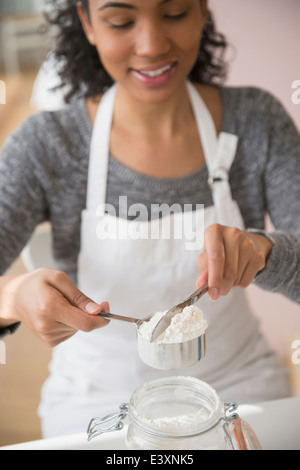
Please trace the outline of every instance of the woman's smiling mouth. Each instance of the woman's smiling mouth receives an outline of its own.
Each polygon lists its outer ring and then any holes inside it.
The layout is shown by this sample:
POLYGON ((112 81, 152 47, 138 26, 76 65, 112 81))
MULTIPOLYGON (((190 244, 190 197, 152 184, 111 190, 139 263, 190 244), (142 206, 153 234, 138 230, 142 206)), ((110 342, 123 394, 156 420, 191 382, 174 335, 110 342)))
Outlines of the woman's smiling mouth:
POLYGON ((165 65, 153 66, 149 67, 149 66, 139 70, 135 69, 130 69, 133 75, 141 82, 146 85, 151 86, 156 86, 161 85, 165 83, 170 79, 173 74, 174 70, 176 66, 176 62, 172 62, 165 65))

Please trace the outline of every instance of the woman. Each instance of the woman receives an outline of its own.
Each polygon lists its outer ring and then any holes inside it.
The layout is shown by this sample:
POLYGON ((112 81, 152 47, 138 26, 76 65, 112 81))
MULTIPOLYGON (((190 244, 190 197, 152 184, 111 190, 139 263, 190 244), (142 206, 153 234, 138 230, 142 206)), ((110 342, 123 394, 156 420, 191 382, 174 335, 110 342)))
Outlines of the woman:
POLYGON ((223 62, 216 57, 226 46, 224 38, 216 33, 206 0, 131 0, 121 1, 95 0, 79 2, 68 0, 53 21, 61 27, 56 50, 63 86, 69 86, 66 109, 52 113, 41 113, 28 120, 6 143, 0 162, 1 269, 3 273, 25 244, 36 225, 45 220, 51 220, 53 233, 53 250, 58 270, 42 269, 27 275, 0 278, 1 326, 12 331, 21 320, 50 346, 56 346, 50 368, 51 374, 44 387, 40 410, 45 437, 83 431, 91 417, 114 411, 120 403, 129 399, 134 389, 149 379, 168 374, 147 368, 138 358, 134 328, 130 325, 107 321, 96 315, 102 310, 140 317, 169 308, 193 292, 196 283, 209 282, 209 294, 201 303, 208 325, 206 358, 195 367, 175 373, 196 376, 212 384, 224 401, 253 402, 289 396, 290 392, 286 371, 259 333, 259 327, 245 299, 244 288, 253 282, 266 289, 279 292, 299 303, 300 232, 298 199, 300 195, 300 137, 294 125, 276 99, 266 92, 252 88, 226 88, 215 83, 226 75, 223 62), (271 234, 264 232, 264 214, 269 213, 277 230, 271 234), (180 236, 163 237, 158 221, 163 221, 174 235, 184 226, 180 236), (204 245, 199 244, 199 234, 204 235, 204 245))

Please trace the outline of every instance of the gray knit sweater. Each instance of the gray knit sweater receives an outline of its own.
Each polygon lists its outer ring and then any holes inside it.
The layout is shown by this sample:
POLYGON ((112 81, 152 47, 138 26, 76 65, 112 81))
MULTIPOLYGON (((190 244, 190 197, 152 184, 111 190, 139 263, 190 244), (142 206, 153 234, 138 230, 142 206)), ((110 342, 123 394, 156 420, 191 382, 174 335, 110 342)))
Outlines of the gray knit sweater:
MULTIPOLYGON (((51 221, 53 233, 53 254, 58 268, 64 271, 76 282, 78 253, 80 248, 80 231, 81 211, 85 208, 90 144, 92 128, 86 109, 84 100, 78 100, 60 111, 38 113, 30 118, 8 138, 0 156, 0 274, 3 274, 20 253, 37 225, 44 221, 51 221)), ((238 203, 247 228, 263 231, 266 212, 270 215, 275 231, 271 236, 273 248, 266 267, 253 281, 262 288, 282 294, 300 304, 300 135, 293 122, 276 98, 265 91, 250 87, 221 87, 224 108, 222 130, 239 135, 238 151, 230 173, 230 181, 233 197, 238 203)), ((111 156, 109 164, 107 192, 107 202, 118 208, 119 195, 127 195, 129 205, 140 202, 149 207, 153 203, 204 204, 206 208, 212 204, 212 197, 207 181, 208 177, 206 165, 193 174, 179 178, 155 178, 142 175, 121 164, 111 156)), ((128 216, 119 212, 120 217, 128 216)), ((10 332, 2 330, 1 334, 10 332)))

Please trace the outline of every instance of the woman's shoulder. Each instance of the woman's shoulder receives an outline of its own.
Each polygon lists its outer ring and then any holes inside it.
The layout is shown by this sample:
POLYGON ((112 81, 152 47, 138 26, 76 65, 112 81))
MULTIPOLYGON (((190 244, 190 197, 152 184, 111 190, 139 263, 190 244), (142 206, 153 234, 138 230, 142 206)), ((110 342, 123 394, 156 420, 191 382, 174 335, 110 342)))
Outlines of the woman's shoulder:
POLYGON ((204 84, 194 83, 194 85, 197 89, 200 94, 214 99, 218 93, 220 93, 227 96, 231 99, 256 99, 260 100, 262 98, 269 100, 276 100, 276 96, 268 90, 254 85, 241 85, 219 84, 204 84))
POLYGON ((54 110, 49 111, 47 110, 41 110, 36 112, 26 120, 20 128, 33 128, 41 131, 45 128, 46 134, 50 136, 51 132, 58 133, 72 134, 75 131, 88 134, 91 132, 91 125, 86 108, 84 99, 79 99, 54 110))
POLYGON ((85 141, 90 138, 91 132, 91 123, 90 123, 84 100, 78 100, 59 109, 51 111, 45 111, 41 110, 34 113, 22 122, 8 137, 6 143, 22 141, 24 146, 35 146, 39 145, 44 146, 59 146, 62 140, 71 142, 75 140, 78 145, 78 140, 85 141))
POLYGON ((278 97, 272 92, 264 88, 256 86, 245 86, 219 85, 219 89, 223 99, 224 106, 230 107, 234 107, 235 110, 244 112, 248 110, 255 111, 266 111, 266 113, 270 113, 274 108, 283 107, 278 97))
POLYGON ((279 115, 284 114, 284 107, 276 96, 271 92, 263 88, 255 86, 219 85, 207 85, 195 84, 196 88, 203 98, 211 112, 217 109, 221 109, 223 126, 225 122, 227 127, 240 127, 238 125, 246 122, 250 123, 252 119, 256 119, 258 115, 262 118, 266 120, 270 119, 275 114, 279 115))
POLYGON ((36 167, 55 166, 58 168, 69 164, 79 168, 86 159, 86 154, 91 138, 91 124, 85 106, 84 100, 79 100, 57 110, 51 111, 38 111, 26 119, 13 133, 9 135, 4 144, 1 154, 1 159, 6 158, 14 158, 24 164, 31 162, 31 165, 36 167))
POLYGON ((287 110, 279 98, 272 92, 263 88, 255 86, 220 86, 219 89, 222 97, 223 109, 223 125, 230 130, 236 130, 240 134, 247 132, 251 129, 259 129, 259 135, 263 134, 267 135, 272 129, 276 123, 285 122, 290 120, 287 110))

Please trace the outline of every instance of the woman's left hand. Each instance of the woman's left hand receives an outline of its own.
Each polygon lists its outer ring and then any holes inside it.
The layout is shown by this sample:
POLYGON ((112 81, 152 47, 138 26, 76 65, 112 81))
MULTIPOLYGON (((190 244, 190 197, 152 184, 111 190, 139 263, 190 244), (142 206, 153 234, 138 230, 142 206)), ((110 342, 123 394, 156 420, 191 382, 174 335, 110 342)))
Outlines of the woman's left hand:
POLYGON ((212 300, 217 300, 220 295, 226 295, 234 287, 238 286, 243 288, 247 288, 259 271, 265 267, 268 255, 270 254, 272 248, 272 244, 265 236, 240 230, 235 228, 214 224, 207 228, 204 235, 204 249, 200 256, 197 263, 200 274, 197 283, 199 287, 204 283, 208 281, 209 289, 209 295, 212 300))

